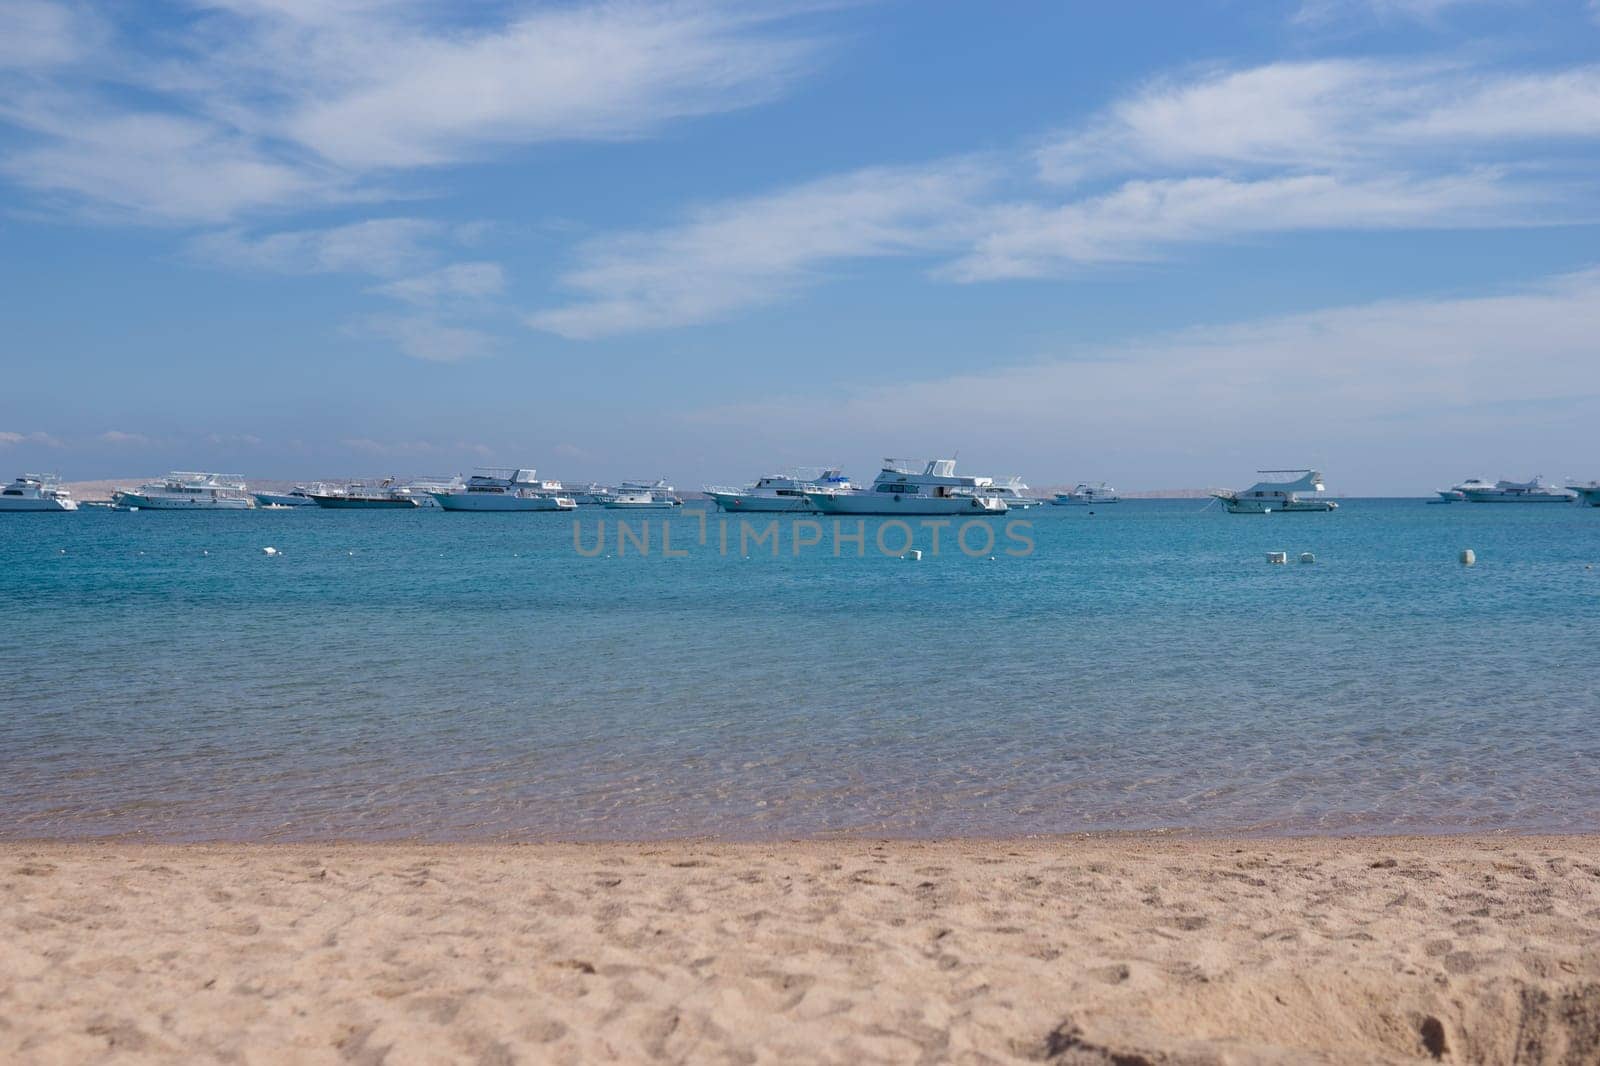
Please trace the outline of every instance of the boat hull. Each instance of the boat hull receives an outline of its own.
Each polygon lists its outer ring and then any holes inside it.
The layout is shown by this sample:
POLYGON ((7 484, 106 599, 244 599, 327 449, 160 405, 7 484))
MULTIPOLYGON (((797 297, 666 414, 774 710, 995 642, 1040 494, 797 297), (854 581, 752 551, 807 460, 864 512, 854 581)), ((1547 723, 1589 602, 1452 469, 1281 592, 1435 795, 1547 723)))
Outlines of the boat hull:
POLYGON ((1475 503, 1503 503, 1524 504, 1547 503, 1572 503, 1575 495, 1559 493, 1520 493, 1480 492, 1468 491, 1464 493, 1467 501, 1475 503))
POLYGON ((431 496, 443 510, 458 512, 547 512, 574 510, 577 505, 569 499, 560 499, 553 497, 521 497, 509 494, 487 493, 435 493, 431 496))
POLYGON ((1227 512, 1233 514, 1304 513, 1315 513, 1336 511, 1338 505, 1335 501, 1325 500, 1284 500, 1220 497, 1227 512))
POLYGON ((77 501, 65 500, 22 498, 0 498, 0 512, 29 513, 70 512, 78 509, 77 501))
POLYGON ((318 507, 333 509, 411 509, 420 506, 416 500, 407 498, 388 498, 316 495, 312 497, 318 507))
POLYGON ((764 496, 741 493, 707 492, 720 510, 729 512, 748 513, 785 513, 810 512, 814 510, 813 505, 803 496, 796 497, 764 496))
POLYGON ((949 497, 927 497, 904 493, 885 493, 864 492, 857 494, 807 494, 807 498, 819 513, 839 515, 884 516, 943 516, 990 517, 1004 515, 1009 511, 1004 501, 965 496, 949 497))
POLYGON ((315 501, 308 496, 279 493, 260 492, 252 494, 258 504, 263 507, 316 507, 315 501))
POLYGON ((1600 487, 1591 488, 1586 487, 1573 489, 1578 495, 1578 502, 1580 506, 1600 507, 1600 487))
POLYGON ((199 499, 173 498, 135 493, 118 493, 113 498, 113 506, 121 510, 139 509, 155 511, 159 510, 180 511, 205 510, 235 510, 252 509, 257 505, 252 497, 230 497, 199 499))

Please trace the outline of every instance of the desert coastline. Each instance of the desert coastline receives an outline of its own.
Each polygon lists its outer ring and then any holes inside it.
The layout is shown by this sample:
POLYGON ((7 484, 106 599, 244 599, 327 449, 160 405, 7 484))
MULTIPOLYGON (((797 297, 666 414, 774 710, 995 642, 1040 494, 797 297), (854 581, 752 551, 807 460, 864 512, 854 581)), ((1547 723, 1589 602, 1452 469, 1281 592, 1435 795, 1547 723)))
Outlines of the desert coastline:
POLYGON ((1120 834, 1017 839, 553 844, 203 844, 4 842, 0 857, 0 1059, 31 1062, 168 1061, 185 1058, 326 1062, 833 1061, 1300 1062, 1595 1062, 1600 1056, 1600 837, 1503 835, 1246 839, 1120 834))

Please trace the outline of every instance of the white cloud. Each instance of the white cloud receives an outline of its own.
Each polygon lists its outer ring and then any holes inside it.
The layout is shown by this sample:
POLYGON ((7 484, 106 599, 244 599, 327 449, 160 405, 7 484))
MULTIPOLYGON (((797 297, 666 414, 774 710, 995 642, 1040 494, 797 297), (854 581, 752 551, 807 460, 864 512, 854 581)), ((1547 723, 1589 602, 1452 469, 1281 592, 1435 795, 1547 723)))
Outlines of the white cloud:
POLYGON ((50 2, 46 0, 8 0, 0 6, 0 71, 9 69, 38 71, 78 62, 103 45, 107 36, 106 27, 98 17, 76 4, 50 2))
POLYGON ((0 21, 1 69, 26 65, 33 80, 0 81, 0 118, 32 135, 0 160, 0 174, 104 217, 145 222, 217 224, 243 213, 389 196, 381 184, 394 171, 474 160, 504 146, 579 139, 613 139, 645 135, 670 121, 751 106, 779 95, 809 68, 819 43, 796 29, 781 7, 755 12, 744 6, 707 0, 660 4, 620 2, 581 6, 518 4, 475 7, 422 2, 284 3, 227 0, 203 5, 162 33, 115 38, 65 5, 24 0, 0 21))
POLYGON ((428 314, 412 315, 374 315, 366 317, 350 327, 351 333, 382 337, 396 344, 404 354, 419 360, 431 362, 457 362, 486 355, 493 349, 494 337, 481 330, 449 322, 428 314))
POLYGON ((998 208, 987 215, 988 230, 974 242, 973 250, 940 272, 960 282, 1048 276, 1091 264, 1156 259, 1175 243, 1231 240, 1250 235, 1314 230, 1459 228, 1533 223, 1538 220, 1530 194, 1507 186, 1498 173, 1481 171, 1438 178, 1401 176, 1347 179, 1319 174, 1242 181, 1212 177, 1127 182, 1107 194, 1057 206, 1034 203, 998 208))
POLYGON ((112 429, 100 434, 99 441, 116 446, 131 447, 142 447, 151 443, 151 439, 145 435, 112 429))
POLYGON ((434 257, 429 244, 443 233, 443 226, 417 218, 384 218, 321 229, 289 231, 254 237, 236 229, 205 234, 191 242, 191 250, 199 257, 233 267, 288 273, 366 273, 388 278, 425 265, 434 257))
POLYGON ((699 209, 683 225, 592 241, 580 253, 581 265, 561 280, 582 295, 577 302, 531 315, 530 325, 569 337, 584 338, 709 321, 736 310, 778 301, 833 263, 851 259, 922 254, 949 246, 971 222, 971 201, 992 176, 985 166, 959 160, 917 168, 875 168, 803 184, 773 194, 699 209))
POLYGON ((1451 9, 1492 6, 1513 6, 1526 0, 1304 0, 1291 21, 1306 24, 1326 23, 1357 15, 1373 16, 1381 20, 1403 19, 1422 22, 1435 22, 1451 9))
POLYGON ((501 266, 492 262, 463 262, 449 265, 434 271, 397 280, 379 287, 373 291, 413 304, 424 305, 450 300, 483 300, 500 294, 504 288, 504 276, 501 266))
POLYGON ((27 433, 23 433, 12 431, 0 431, 0 446, 33 445, 55 449, 64 447, 63 442, 52 435, 39 431, 27 433))
MULTIPOLYGON (((867 450, 886 440, 948 440, 950 425, 963 425, 963 447, 985 448, 1056 467, 1057 456, 1090 453, 1110 458, 1108 440, 1121 452, 1144 448, 1176 458, 1181 451, 1200 453, 1194 469, 1217 469, 1224 458, 1246 472, 1261 464, 1333 461, 1338 448, 1352 467, 1361 448, 1366 469, 1380 469, 1387 449, 1408 434, 1429 434, 1433 456, 1442 440, 1462 443, 1464 464, 1485 452, 1497 462, 1517 461, 1504 433, 1537 427, 1538 447, 1573 456, 1593 439, 1590 412, 1600 397, 1600 361, 1594 360, 1594 337, 1600 336, 1600 268, 1490 295, 1382 302, 1180 331, 1122 343, 1058 351, 1031 364, 929 381, 835 392, 835 401, 820 406, 801 396, 776 396, 768 403, 703 410, 687 416, 693 422, 725 431, 755 431, 773 447, 827 438, 835 449, 867 450), (997 429, 973 417, 975 409, 996 412, 997 429), (1530 423, 1529 409, 1545 412, 1530 423)), ((1585 472, 1550 470, 1552 477, 1585 472)))
POLYGON ((1329 60, 1278 64, 1209 74, 1187 81, 1160 81, 1112 105, 1087 127, 1052 140, 1038 153, 1041 177, 1065 184, 1104 175, 1257 167, 1329 170, 1382 166, 1390 169, 1449 166, 1489 145, 1504 160, 1506 144, 1553 138, 1600 138, 1600 66, 1536 73, 1492 73, 1436 63, 1357 60, 1329 60))

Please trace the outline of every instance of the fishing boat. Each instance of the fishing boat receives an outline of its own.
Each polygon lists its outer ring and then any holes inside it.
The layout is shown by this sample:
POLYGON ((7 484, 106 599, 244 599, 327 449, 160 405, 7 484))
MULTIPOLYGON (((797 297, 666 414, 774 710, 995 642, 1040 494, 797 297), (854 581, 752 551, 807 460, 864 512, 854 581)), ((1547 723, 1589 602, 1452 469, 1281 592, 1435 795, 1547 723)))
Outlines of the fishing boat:
POLYGON ((68 512, 77 510, 79 504, 72 499, 69 491, 60 487, 58 475, 49 474, 25 474, 18 477, 0 492, 0 512, 68 512))
POLYGON ((1211 493, 1216 498, 1222 500, 1227 511, 1236 514, 1256 514, 1310 512, 1327 512, 1337 509, 1338 503, 1312 495, 1326 491, 1321 473, 1315 470, 1297 469, 1293 470, 1258 470, 1258 475, 1299 475, 1285 480, 1262 480, 1246 489, 1235 492, 1223 490, 1211 493))

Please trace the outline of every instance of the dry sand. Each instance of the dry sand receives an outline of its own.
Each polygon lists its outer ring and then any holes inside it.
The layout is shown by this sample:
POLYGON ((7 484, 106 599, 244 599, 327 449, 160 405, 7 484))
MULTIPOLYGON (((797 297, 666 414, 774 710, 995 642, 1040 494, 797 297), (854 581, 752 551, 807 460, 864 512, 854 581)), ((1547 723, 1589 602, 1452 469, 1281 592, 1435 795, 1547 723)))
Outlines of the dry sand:
POLYGON ((1014 841, 478 846, 0 845, 0 1062, 227 1060, 245 1062, 1006 1062, 1022 1060, 1120 1064, 1240 1062, 1600 1062, 1600 837, 1228 841, 1093 837, 1014 841))

